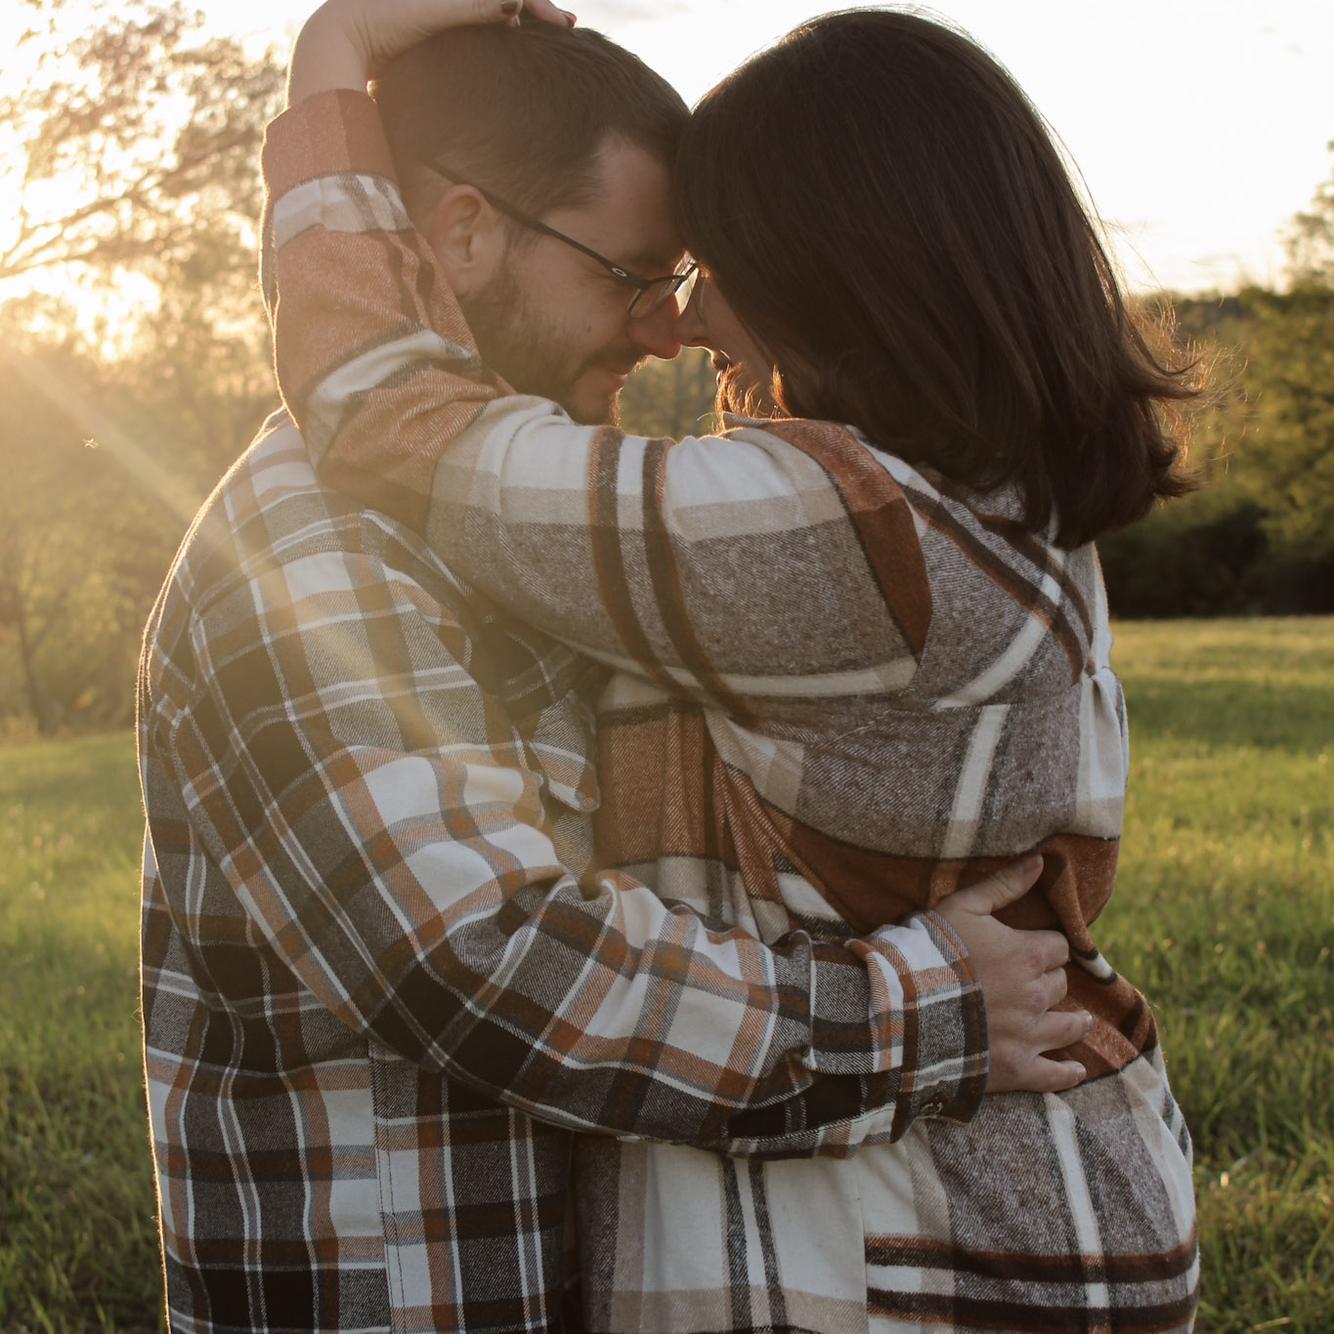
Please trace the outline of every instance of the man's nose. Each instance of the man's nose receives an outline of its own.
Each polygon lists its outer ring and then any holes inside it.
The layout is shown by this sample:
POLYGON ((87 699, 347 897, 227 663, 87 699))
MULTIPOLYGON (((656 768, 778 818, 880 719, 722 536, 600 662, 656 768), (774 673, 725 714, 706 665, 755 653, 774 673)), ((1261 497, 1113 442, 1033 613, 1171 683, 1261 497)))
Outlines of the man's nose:
POLYGON ((659 308, 645 316, 631 317, 628 324, 628 332, 632 341, 648 354, 666 360, 671 360, 677 356, 681 348, 681 340, 677 327, 680 320, 680 313, 674 300, 667 300, 659 308))
POLYGON ((674 335, 682 345, 693 346, 708 346, 705 326, 700 313, 700 301, 697 294, 688 303, 679 316, 674 329, 674 335))

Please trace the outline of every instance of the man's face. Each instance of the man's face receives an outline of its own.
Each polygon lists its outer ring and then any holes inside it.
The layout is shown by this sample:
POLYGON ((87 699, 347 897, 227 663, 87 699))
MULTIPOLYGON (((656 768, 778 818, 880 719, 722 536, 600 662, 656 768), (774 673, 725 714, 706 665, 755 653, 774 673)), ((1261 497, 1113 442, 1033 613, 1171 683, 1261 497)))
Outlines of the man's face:
MULTIPOLYGON (((561 404, 576 421, 593 424, 617 420, 618 396, 630 372, 647 354, 669 359, 679 352, 676 303, 669 301, 648 316, 632 319, 627 310, 636 290, 569 245, 540 233, 527 233, 516 223, 517 234, 489 279, 460 301, 485 362, 519 391, 550 398, 561 404)), ((670 223, 668 170, 644 149, 610 137, 599 150, 597 186, 588 205, 550 210, 540 220, 637 275, 656 278, 677 270, 683 249, 670 223)))

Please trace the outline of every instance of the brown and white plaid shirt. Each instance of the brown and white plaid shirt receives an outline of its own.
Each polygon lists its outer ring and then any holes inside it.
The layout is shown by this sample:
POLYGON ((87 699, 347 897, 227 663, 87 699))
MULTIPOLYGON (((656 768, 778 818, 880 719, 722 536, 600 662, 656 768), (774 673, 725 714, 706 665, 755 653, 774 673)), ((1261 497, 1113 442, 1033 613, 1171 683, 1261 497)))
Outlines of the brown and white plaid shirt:
POLYGON ((606 670, 505 614, 453 574, 404 523, 350 501, 319 482, 303 438, 280 414, 223 480, 187 535, 148 624, 139 685, 140 760, 146 812, 142 954, 145 1055, 170 1320, 173 1330, 542 1330, 582 1324, 570 1297, 575 1132, 747 1153, 814 1153, 925 1115, 971 1116, 986 1078, 982 1004, 956 936, 931 912, 870 935, 793 930, 770 942, 682 904, 670 906, 627 873, 590 871, 591 816, 600 802, 591 707, 606 670))
POLYGON ((775 1153, 839 1143, 857 1124, 907 1120, 923 1106, 963 1117, 975 1110, 984 1073, 981 1003, 952 932, 931 913, 854 944, 817 942, 798 931, 771 949, 746 933, 666 905, 627 875, 588 873, 590 813, 599 801, 588 699, 606 673, 552 640, 499 614, 401 525, 320 485, 300 434, 279 415, 218 487, 188 535, 148 625, 140 682, 140 755, 147 816, 142 950, 146 1063, 171 1323, 174 1330, 539 1330, 555 1328, 567 1284, 573 1130, 775 1153))
POLYGON ((768 420, 705 439, 654 442, 572 423, 554 404, 511 395, 482 369, 455 300, 404 212, 372 102, 356 94, 326 94, 270 126, 268 271, 281 384, 324 478, 422 532, 432 550, 509 610, 614 669, 599 702, 597 857, 677 901, 778 943, 796 926, 827 941, 922 908, 1013 855, 1039 848, 1048 869, 1009 920, 1061 927, 1072 942, 1069 1003, 1089 1007, 1098 1022, 1076 1051, 1093 1077, 1071 1093, 987 1098, 973 1120, 856 1117, 842 1137, 788 1141, 815 1159, 742 1163, 698 1148, 579 1139, 574 1172, 586 1321, 595 1330, 1186 1329, 1193 1318, 1197 1269, 1188 1136, 1166 1082, 1148 1004, 1097 950, 1090 928, 1112 891, 1127 769, 1124 716, 1096 556, 1024 530, 1015 493, 978 494, 916 469, 836 423, 768 420))

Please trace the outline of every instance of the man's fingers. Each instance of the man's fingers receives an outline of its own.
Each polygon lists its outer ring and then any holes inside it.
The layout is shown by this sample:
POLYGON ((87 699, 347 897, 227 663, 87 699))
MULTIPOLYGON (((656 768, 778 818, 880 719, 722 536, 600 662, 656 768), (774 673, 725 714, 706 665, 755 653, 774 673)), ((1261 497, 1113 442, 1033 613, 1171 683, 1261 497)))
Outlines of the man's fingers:
POLYGON ((1083 1064, 1073 1061, 1055 1061, 1044 1058, 1038 1058, 1022 1085, 1026 1090, 1039 1093, 1064 1091, 1081 1084, 1088 1076, 1083 1064))
POLYGON ((978 913, 989 914, 1021 898, 1035 883, 1042 871, 1043 861, 1039 855, 1033 855, 1026 859, 1011 863, 988 876, 977 884, 958 892, 955 897, 978 913))
POLYGON ((1039 985, 1044 1011, 1050 1011, 1064 999, 1068 989, 1068 980, 1064 969, 1056 969, 1043 974, 1039 980, 1039 985))
POLYGON ((1068 939, 1059 931, 1043 931, 1034 933, 1042 952, 1043 972, 1063 968, 1070 960, 1070 948, 1068 939))
POLYGON ((1079 1061, 1056 1059, 1033 1054, 1031 1047, 1021 1052, 1012 1049, 1005 1051, 992 1051, 992 1066, 988 1081, 987 1092, 1058 1092, 1075 1087, 1087 1078, 1086 1068, 1079 1061))
POLYGON ((1046 1052, 1068 1047, 1084 1039, 1092 1027, 1092 1016, 1084 1011, 1052 1011, 1045 1015, 1035 1028, 1035 1044, 1040 1051, 1046 1052))

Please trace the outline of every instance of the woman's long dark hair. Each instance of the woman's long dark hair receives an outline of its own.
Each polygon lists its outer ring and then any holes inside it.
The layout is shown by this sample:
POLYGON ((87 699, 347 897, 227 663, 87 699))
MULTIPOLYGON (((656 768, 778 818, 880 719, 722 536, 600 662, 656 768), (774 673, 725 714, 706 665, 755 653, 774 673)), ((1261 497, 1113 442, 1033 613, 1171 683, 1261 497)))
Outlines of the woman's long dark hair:
POLYGON ((1127 307, 1110 260, 1042 119, 1009 75, 973 42, 942 24, 902 11, 858 10, 817 17, 746 63, 700 101, 678 157, 678 218, 686 242, 774 363, 776 402, 785 413, 852 423, 881 447, 979 490, 1017 483, 1026 499, 1024 524, 1039 532, 1055 515, 1058 543, 1072 548, 1142 516, 1156 499, 1190 490, 1171 408, 1198 392, 1152 350, 1149 332, 1127 307))

